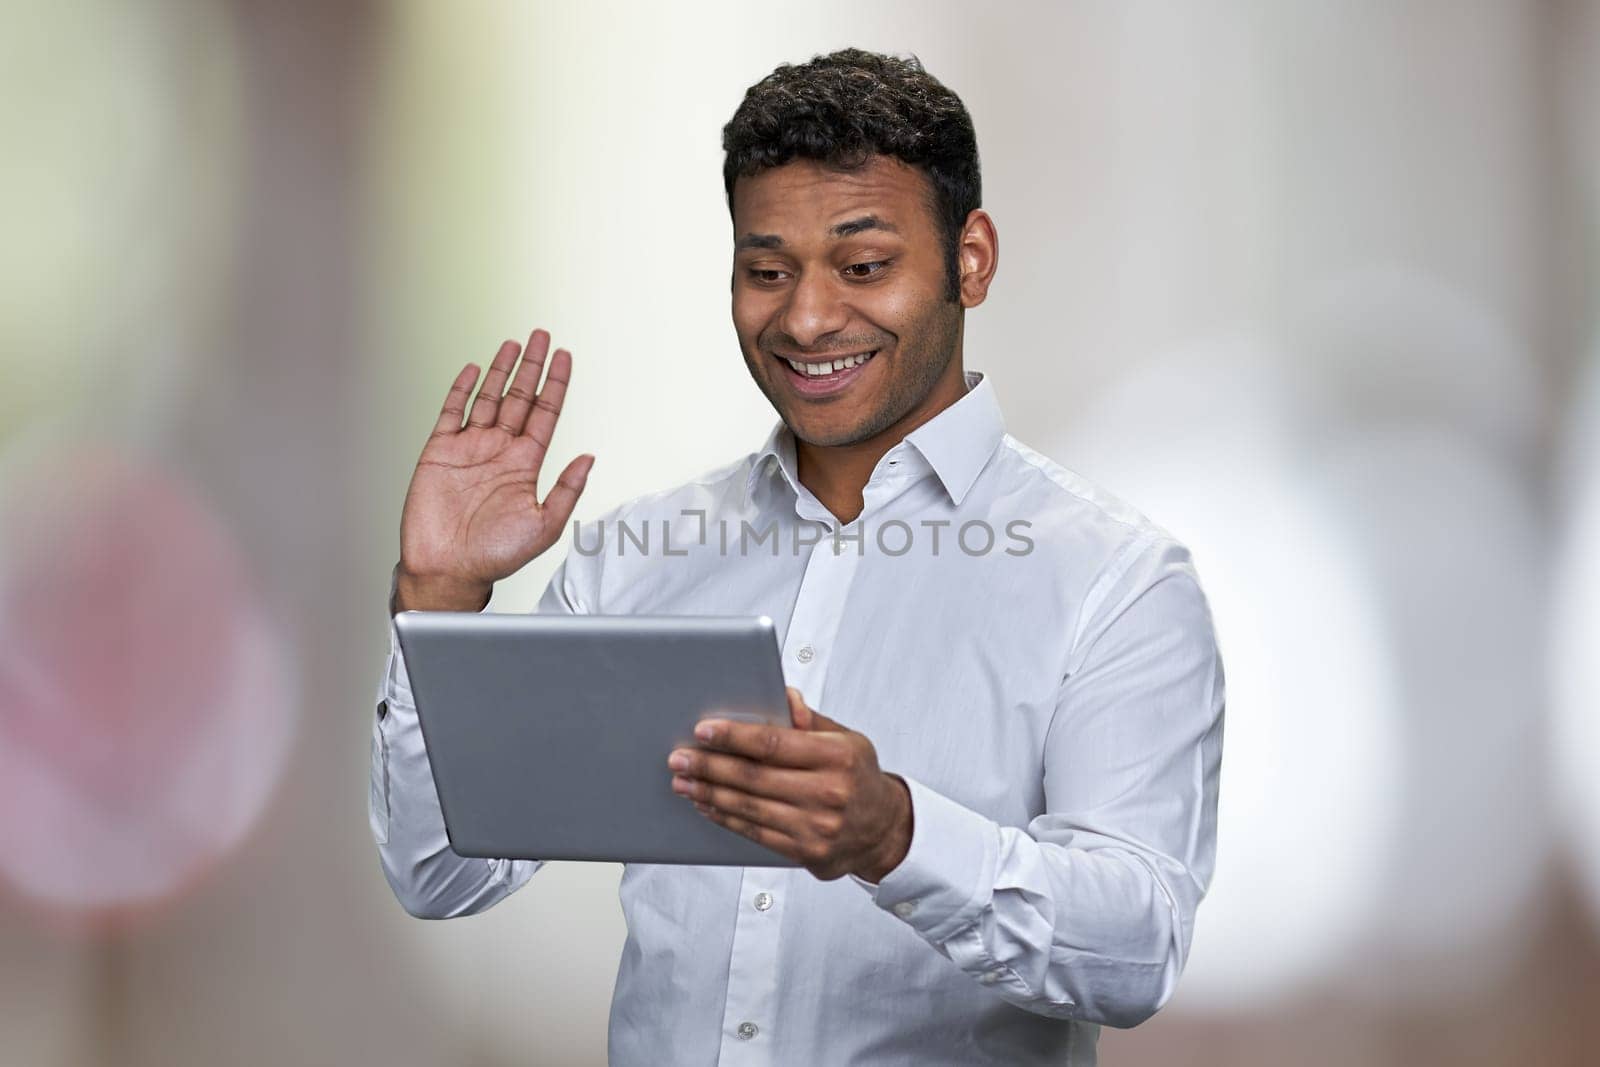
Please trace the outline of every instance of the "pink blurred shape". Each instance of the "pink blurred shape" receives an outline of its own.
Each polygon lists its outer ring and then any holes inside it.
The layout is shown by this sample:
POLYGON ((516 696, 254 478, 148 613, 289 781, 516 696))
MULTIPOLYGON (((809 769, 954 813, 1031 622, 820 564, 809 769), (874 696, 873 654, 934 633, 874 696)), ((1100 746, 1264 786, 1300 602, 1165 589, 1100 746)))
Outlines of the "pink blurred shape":
POLYGON ((155 468, 109 450, 80 447, 29 465, 0 488, 0 802, 0 874, 37 902, 100 919, 123 917, 192 883, 242 840, 265 806, 282 771, 294 720, 284 647, 260 610, 240 548, 221 522, 179 480, 155 468))

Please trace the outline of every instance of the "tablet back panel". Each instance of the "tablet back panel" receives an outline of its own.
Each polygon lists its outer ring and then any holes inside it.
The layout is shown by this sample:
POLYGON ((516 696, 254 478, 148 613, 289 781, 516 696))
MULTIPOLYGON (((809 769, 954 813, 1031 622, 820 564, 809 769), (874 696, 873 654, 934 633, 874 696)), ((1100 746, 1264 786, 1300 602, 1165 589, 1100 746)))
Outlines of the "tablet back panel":
POLYGON ((395 621, 452 850, 468 857, 796 867, 797 863, 705 818, 689 800, 672 792, 667 758, 673 747, 697 745, 691 730, 700 719, 714 715, 789 725, 778 641, 767 617, 623 616, 403 612, 395 621))

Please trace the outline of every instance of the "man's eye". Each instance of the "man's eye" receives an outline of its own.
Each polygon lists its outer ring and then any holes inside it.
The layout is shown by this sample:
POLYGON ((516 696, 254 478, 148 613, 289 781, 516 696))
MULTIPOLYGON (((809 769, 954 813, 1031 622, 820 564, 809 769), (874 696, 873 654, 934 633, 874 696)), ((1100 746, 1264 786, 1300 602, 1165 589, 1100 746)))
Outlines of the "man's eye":
POLYGON ((853 277, 862 278, 869 277, 878 273, 887 266, 888 261, 872 261, 852 264, 845 268, 845 273, 853 277))
POLYGON ((766 284, 773 284, 782 280, 786 272, 776 269, 755 268, 748 271, 749 276, 755 281, 766 284))

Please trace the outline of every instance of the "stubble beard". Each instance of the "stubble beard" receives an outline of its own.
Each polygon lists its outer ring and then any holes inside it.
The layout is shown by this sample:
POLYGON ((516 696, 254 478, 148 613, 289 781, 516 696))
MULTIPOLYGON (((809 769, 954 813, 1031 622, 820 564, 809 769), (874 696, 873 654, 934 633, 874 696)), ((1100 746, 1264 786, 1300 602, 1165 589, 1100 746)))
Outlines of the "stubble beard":
MULTIPOLYGON (((751 367, 752 375, 785 424, 797 438, 817 447, 836 447, 856 444, 873 438, 889 429, 923 404, 947 370, 955 355, 961 324, 959 303, 940 302, 938 313, 930 315, 927 329, 911 337, 902 337, 894 352, 901 373, 890 381, 881 400, 868 416, 856 425, 828 437, 804 436, 781 403, 777 384, 751 367)), ((758 345, 757 358, 771 361, 774 357, 758 345)), ((783 374, 781 367, 773 370, 773 374, 783 374)), ((747 365, 751 357, 746 353, 747 365)))

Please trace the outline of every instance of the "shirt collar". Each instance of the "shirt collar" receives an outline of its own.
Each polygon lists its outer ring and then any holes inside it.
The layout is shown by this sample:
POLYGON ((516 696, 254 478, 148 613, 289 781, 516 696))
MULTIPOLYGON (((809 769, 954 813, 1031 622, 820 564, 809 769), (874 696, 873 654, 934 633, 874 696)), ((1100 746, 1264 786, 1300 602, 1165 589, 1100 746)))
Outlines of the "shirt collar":
MULTIPOLYGON (((966 371, 967 393, 903 438, 922 455, 941 482, 953 503, 960 506, 1005 433, 1003 416, 992 384, 984 372, 966 371)), ((799 494, 795 439, 781 418, 773 427, 761 449, 754 456, 746 483, 747 492, 753 492, 756 482, 775 464, 793 489, 799 494)))

